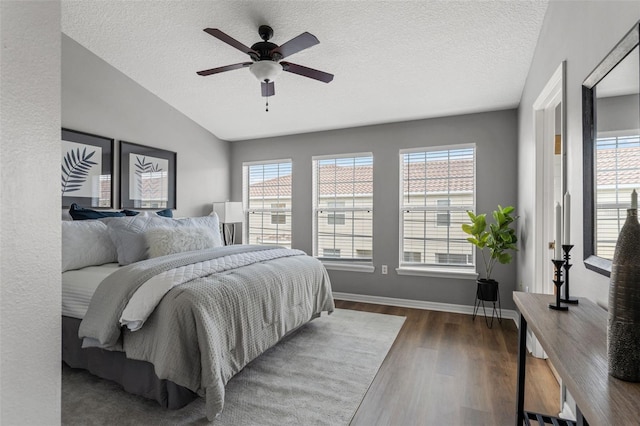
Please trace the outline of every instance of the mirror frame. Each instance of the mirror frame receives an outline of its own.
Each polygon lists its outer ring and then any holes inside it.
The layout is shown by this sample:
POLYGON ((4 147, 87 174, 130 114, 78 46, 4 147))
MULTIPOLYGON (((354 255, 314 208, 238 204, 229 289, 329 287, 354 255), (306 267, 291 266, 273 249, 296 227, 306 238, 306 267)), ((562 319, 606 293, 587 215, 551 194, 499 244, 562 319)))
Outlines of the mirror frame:
POLYGON ((624 59, 640 43, 640 20, 633 27, 596 67, 583 82, 582 91, 583 139, 583 229, 584 263, 586 268, 609 277, 611 272, 611 260, 596 256, 595 251, 595 176, 594 151, 595 145, 597 112, 595 107, 596 91, 596 85, 624 59))

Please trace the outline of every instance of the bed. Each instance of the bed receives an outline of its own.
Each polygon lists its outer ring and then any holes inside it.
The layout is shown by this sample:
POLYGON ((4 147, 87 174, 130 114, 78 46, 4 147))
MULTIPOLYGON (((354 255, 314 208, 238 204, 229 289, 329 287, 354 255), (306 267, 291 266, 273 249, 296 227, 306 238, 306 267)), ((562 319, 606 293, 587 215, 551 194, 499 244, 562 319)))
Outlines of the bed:
POLYGON ((328 274, 320 262, 300 251, 278 247, 245 245, 221 246, 216 215, 203 218, 178 219, 133 217, 63 223, 63 337, 63 361, 73 368, 84 368, 96 375, 120 383, 126 391, 157 400, 162 406, 172 409, 180 408, 198 397, 205 397, 206 417, 212 421, 224 408, 224 385, 246 365, 285 336, 324 312, 332 313, 334 306, 328 274))

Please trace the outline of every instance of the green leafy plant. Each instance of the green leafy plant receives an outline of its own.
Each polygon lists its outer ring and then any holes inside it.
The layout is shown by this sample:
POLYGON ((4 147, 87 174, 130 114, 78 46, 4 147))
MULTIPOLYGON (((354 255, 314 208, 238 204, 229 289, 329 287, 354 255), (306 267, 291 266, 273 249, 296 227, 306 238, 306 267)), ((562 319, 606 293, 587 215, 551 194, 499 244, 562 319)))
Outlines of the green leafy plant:
POLYGON ((498 209, 493 211, 492 215, 495 222, 490 224, 487 231, 487 225, 486 214, 475 214, 470 211, 466 211, 472 223, 462 225, 462 230, 470 236, 467 241, 479 248, 484 262, 486 279, 491 281, 491 274, 496 263, 506 264, 510 263, 512 259, 512 255, 509 251, 517 251, 517 238, 515 229, 510 226, 518 217, 511 216, 516 208, 510 206, 503 208, 498 204, 498 209), (485 247, 489 252, 489 257, 486 256, 485 247))

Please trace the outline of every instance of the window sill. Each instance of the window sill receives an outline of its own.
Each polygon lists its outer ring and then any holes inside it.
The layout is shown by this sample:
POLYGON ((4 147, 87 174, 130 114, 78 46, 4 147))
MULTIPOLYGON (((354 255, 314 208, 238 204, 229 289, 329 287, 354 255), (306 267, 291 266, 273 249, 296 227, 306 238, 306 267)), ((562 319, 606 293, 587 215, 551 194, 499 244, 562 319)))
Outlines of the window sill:
POLYGON ((594 271, 600 274, 605 276, 610 277, 611 273, 611 266, 612 262, 608 259, 598 257, 593 254, 584 260, 585 267, 590 270, 594 271))
POLYGON ((398 275, 417 276, 424 276, 444 278, 461 279, 475 280, 478 278, 478 274, 474 271, 463 271, 454 269, 436 268, 406 267, 395 268, 398 275))
POLYGON ((327 270, 333 270, 346 271, 359 272, 372 273, 375 271, 375 267, 371 264, 367 264, 344 262, 333 262, 321 261, 327 270))

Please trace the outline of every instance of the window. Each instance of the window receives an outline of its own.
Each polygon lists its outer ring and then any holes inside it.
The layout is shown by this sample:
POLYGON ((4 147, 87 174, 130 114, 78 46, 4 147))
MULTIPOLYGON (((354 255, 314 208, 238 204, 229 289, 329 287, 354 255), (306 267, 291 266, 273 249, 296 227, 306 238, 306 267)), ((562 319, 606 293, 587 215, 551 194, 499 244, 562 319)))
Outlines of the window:
POLYGON ((595 254, 600 257, 612 259, 619 233, 626 220, 627 210, 630 206, 631 193, 633 189, 640 188, 640 135, 622 136, 601 137, 596 140, 595 159, 595 182, 596 186, 595 197, 596 201, 595 216, 595 254))
POLYGON ((323 248, 323 257, 335 257, 339 258, 340 256, 340 249, 329 249, 325 248, 324 250, 323 248))
POLYGON ((286 215, 279 212, 281 209, 285 209, 287 204, 283 203, 272 203, 271 206, 272 210, 278 210, 278 212, 274 213, 272 213, 271 218, 271 224, 286 224, 286 215))
POLYGON ((243 163, 243 200, 245 212, 244 241, 249 244, 270 244, 291 247, 291 205, 292 183, 292 168, 290 159, 271 162, 257 163, 243 163))
POLYGON ((468 220, 466 210, 474 210, 475 200, 475 145, 458 145, 448 147, 425 148, 400 151, 401 190, 400 213, 400 267, 443 268, 472 271, 474 267, 474 259, 473 246, 467 242, 466 237, 460 226, 468 220))
MULTIPOLYGON (((445 212, 436 212, 436 226, 442 226, 446 227, 450 226, 450 213, 448 210, 445 212)), ((447 207, 450 205, 448 199, 444 199, 442 200, 437 200, 437 205, 440 207, 447 207)))
POLYGON ((472 263, 471 255, 466 254, 450 253, 436 253, 436 262, 442 264, 453 264, 466 265, 472 263))
POLYGON ((313 164, 314 256, 321 258, 329 258, 333 261, 372 262, 372 196, 372 184, 373 158, 371 153, 365 154, 353 154, 346 156, 332 156, 314 157, 313 164))
POLYGON ((372 257, 372 250, 358 249, 356 251, 356 257, 359 258, 371 259, 372 257))
MULTIPOLYGON (((345 214, 343 213, 330 212, 327 216, 327 225, 345 225, 345 214)), ((328 207, 344 207, 346 203, 342 202, 328 202, 328 207)))
POLYGON ((404 262, 417 263, 421 263, 422 256, 422 252, 417 252, 405 251, 403 254, 403 258, 404 262))

